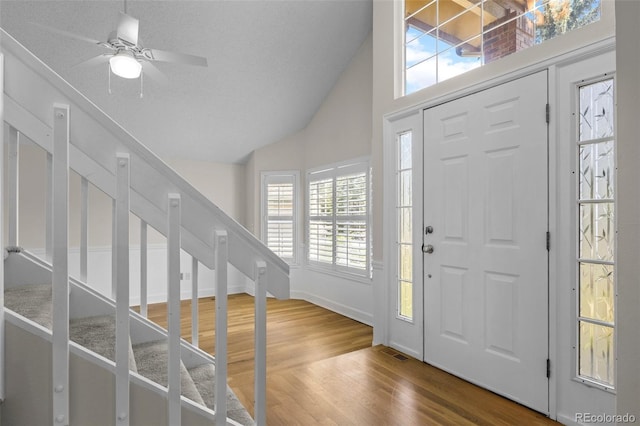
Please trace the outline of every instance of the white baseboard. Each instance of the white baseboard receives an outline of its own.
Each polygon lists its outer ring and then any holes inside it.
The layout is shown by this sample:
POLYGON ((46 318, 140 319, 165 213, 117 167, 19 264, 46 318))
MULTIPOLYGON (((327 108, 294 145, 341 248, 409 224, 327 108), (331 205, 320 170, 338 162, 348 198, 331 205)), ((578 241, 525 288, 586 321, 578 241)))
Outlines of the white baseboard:
POLYGON ((371 314, 358 310, 337 302, 315 295, 306 292, 298 291, 291 291, 291 298, 304 300, 352 319, 370 326, 373 324, 373 318, 371 314))
MULTIPOLYGON (((229 284, 227 292, 228 291, 228 295, 246 293, 253 295, 247 291, 247 285, 238 283, 236 284, 229 284)), ((147 302, 148 304, 159 303, 166 303, 166 293, 155 293, 150 295, 149 293, 147 302)), ((199 290, 198 294, 198 298, 215 297, 215 289, 209 288, 204 288, 199 290)), ((192 298, 191 291, 187 290, 182 290, 180 296, 182 300, 189 300, 192 298)), ((138 306, 140 303, 140 298, 130 298, 130 306, 138 306)))

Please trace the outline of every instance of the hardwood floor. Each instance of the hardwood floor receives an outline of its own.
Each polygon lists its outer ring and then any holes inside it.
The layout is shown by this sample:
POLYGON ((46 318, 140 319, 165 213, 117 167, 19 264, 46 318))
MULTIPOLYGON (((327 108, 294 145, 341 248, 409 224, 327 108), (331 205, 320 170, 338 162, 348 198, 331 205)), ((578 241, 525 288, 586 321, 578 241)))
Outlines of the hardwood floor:
MULTIPOLYGON (((269 425, 532 425, 557 424, 540 414, 384 346, 371 347, 372 331, 370 327, 304 301, 296 300, 281 301, 268 299, 267 350, 267 420, 269 425)), ((246 407, 253 415, 253 297, 244 294, 229 296, 229 366, 229 384, 246 407)), ((199 299, 200 322, 199 336, 201 348, 214 354, 214 300, 210 298, 199 299)), ((191 335, 190 302, 185 300, 182 304, 182 334, 189 341, 191 335)), ((166 309, 164 304, 149 306, 149 318, 164 326, 166 322, 166 309)))

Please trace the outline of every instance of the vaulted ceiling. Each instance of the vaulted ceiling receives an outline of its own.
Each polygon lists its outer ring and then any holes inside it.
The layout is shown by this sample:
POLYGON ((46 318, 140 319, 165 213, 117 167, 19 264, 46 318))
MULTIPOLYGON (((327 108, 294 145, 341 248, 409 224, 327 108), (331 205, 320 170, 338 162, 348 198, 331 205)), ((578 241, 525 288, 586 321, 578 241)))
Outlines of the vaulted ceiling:
POLYGON ((101 47, 49 32, 33 23, 42 24, 103 41, 114 28, 124 5, 122 1, 79 0, 63 1, 0 0, 0 26, 10 34, 158 155, 230 163, 242 163, 254 149, 277 141, 305 127, 371 30, 373 0, 163 0, 159 1, 127 0, 127 13, 140 20, 140 37, 145 46, 203 56, 209 60, 206 68, 167 63, 154 63, 169 80, 164 86, 147 77, 143 79, 143 97, 140 99, 140 80, 124 80, 112 75, 110 94, 107 64, 92 66, 73 66, 106 51, 101 47))

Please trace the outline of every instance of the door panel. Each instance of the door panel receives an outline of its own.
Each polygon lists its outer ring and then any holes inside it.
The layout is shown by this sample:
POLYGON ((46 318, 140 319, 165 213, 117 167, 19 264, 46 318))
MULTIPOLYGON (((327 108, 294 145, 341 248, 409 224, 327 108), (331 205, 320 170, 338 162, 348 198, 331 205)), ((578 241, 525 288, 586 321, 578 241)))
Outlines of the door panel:
POLYGON ((424 224, 433 226, 434 232, 424 237, 424 244, 434 245, 433 254, 424 254, 425 310, 425 361, 543 412, 548 412, 548 380, 546 376, 546 362, 548 355, 548 255, 546 248, 546 233, 548 228, 547 129, 545 114, 547 79, 545 71, 426 110, 424 114, 424 224))

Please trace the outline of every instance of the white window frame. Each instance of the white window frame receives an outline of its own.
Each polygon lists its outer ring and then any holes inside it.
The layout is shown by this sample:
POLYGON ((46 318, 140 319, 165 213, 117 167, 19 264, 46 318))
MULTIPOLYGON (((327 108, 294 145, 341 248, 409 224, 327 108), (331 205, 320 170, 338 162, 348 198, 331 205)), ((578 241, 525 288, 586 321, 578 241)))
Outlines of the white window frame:
POLYGON ((267 189, 269 184, 284 183, 292 182, 293 186, 293 209, 292 216, 293 238, 292 244, 293 250, 293 258, 282 258, 291 266, 299 265, 300 259, 299 253, 300 237, 299 215, 300 207, 300 198, 299 194, 300 182, 300 171, 293 171, 261 171, 261 178, 260 221, 261 240, 268 246, 267 232, 269 219, 267 215, 268 210, 267 205, 268 200, 267 195, 267 189))
MULTIPOLYGON (((578 28, 566 32, 544 42, 536 44, 532 47, 542 46, 550 53, 544 56, 549 58, 568 53, 578 47, 585 47, 594 42, 601 40, 603 34, 613 34, 614 22, 614 9, 612 1, 600 0, 600 15, 598 20, 578 28), (574 43, 578 36, 565 36, 576 31, 581 34, 579 44, 574 43)), ((396 99, 436 86, 444 80, 439 80, 434 84, 428 85, 414 91, 407 93, 406 88, 406 60, 405 45, 406 41, 405 24, 405 0, 393 1, 393 22, 394 52, 393 56, 395 73, 394 86, 394 95, 396 99)), ((536 52, 527 53, 530 49, 523 49, 515 52, 522 60, 513 62, 513 64, 525 63, 539 60, 540 54, 536 52)), ((514 65, 497 65, 495 73, 475 74, 489 76, 496 74, 504 74, 508 71, 517 71, 521 65, 514 65)), ((470 78, 466 79, 462 77, 463 85, 476 82, 478 79, 470 78)), ((484 64, 477 68, 494 67, 494 63, 484 64)), ((467 73, 464 72, 456 76, 456 78, 467 73)), ((539 48, 533 50, 540 52, 539 48)), ((499 60, 495 62, 503 62, 499 60)))
POLYGON ((306 196, 305 223, 306 243, 305 258, 308 267, 323 272, 333 273, 351 278, 371 279, 372 270, 371 255, 372 246, 371 239, 371 173, 369 157, 362 157, 352 160, 333 164, 308 170, 306 176, 306 196), (367 190, 365 222, 366 230, 366 253, 365 268, 361 269, 337 264, 336 257, 335 231, 333 235, 333 259, 331 263, 309 260, 310 250, 310 223, 313 218, 310 214, 310 182, 325 179, 333 179, 333 203, 332 216, 333 228, 336 229, 336 223, 342 218, 348 217, 336 216, 335 182, 338 177, 364 172, 366 179, 366 186, 367 190))
MULTIPOLYGON (((598 143, 599 139, 579 141, 579 109, 580 105, 579 96, 580 88, 592 84, 612 79, 615 93, 616 80, 614 71, 588 79, 583 79, 575 83, 572 88, 572 94, 574 98, 572 114, 576 118, 572 124, 573 161, 576 172, 573 189, 575 202, 573 209, 573 242, 575 246, 575 260, 573 275, 573 305, 571 310, 574 322, 572 333, 573 342, 572 349, 572 366, 574 373, 573 380, 583 384, 590 388, 599 389, 615 395, 617 383, 609 384, 588 376, 580 374, 580 334, 579 329, 581 321, 598 325, 598 321, 580 317, 580 265, 583 261, 580 257, 579 243, 580 233, 579 229, 580 223, 579 211, 580 199, 580 186, 579 175, 580 171, 579 156, 581 143, 587 144, 598 143)), ((617 316, 617 237, 614 237, 614 254, 611 266, 614 274, 614 320, 612 324, 602 323, 613 330, 613 347, 617 348, 618 323, 617 316)), ((614 212, 617 212, 618 203, 617 194, 617 165, 616 163, 614 177, 614 195, 613 200, 614 212)), ((617 129, 614 125, 614 135, 609 138, 614 144, 614 150, 617 150, 617 129)), ((614 358, 614 376, 617 369, 616 354, 614 358)), ((597 261, 584 260, 585 263, 597 264, 597 261)), ((614 218, 615 233, 617 234, 617 222, 614 218)))

